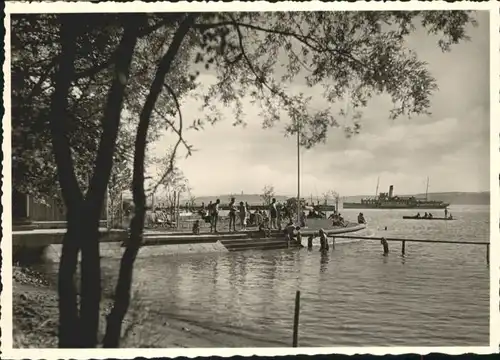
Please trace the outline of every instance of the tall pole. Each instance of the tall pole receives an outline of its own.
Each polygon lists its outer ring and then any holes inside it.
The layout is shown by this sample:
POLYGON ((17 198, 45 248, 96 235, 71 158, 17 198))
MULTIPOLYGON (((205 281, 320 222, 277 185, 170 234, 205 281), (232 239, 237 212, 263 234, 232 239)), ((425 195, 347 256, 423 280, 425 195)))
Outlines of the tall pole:
POLYGON ((297 120, 297 223, 299 226, 300 222, 300 124, 298 118, 297 120))

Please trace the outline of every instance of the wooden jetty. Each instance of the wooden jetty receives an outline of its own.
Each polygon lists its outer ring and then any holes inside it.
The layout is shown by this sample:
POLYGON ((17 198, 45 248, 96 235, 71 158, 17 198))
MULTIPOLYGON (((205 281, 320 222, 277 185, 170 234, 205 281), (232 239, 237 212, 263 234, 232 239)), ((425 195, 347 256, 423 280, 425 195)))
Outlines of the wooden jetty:
MULTIPOLYGON (((335 239, 339 238, 344 239, 352 239, 368 241, 379 241, 383 244, 387 244, 389 242, 401 242, 401 254, 404 255, 406 254, 406 242, 424 243, 445 244, 453 244, 457 245, 464 244, 468 245, 485 246, 486 248, 486 261, 488 265, 490 261, 490 242, 483 242, 463 241, 441 240, 418 239, 379 237, 371 237, 351 235, 339 235, 331 236, 335 239)), ((387 246, 388 249, 388 245, 384 245, 387 246)))
MULTIPOLYGON (((272 230, 265 233, 255 230, 234 232, 206 233, 194 234, 186 232, 179 232, 158 230, 156 231, 145 231, 143 238, 143 246, 149 246, 168 245, 214 243, 220 241, 229 251, 246 250, 269 249, 288 248, 297 244, 289 244, 286 236, 283 231, 276 230, 272 230)), ((13 241, 13 247, 17 249, 42 248, 53 245, 58 245, 62 244, 66 229, 40 229, 13 231, 12 235, 13 241)), ((108 230, 104 228, 100 229, 101 234, 100 243, 124 243, 128 238, 128 232, 125 230, 108 230)), ((331 236, 336 236, 341 234, 350 233, 364 229, 365 225, 352 223, 345 227, 340 227, 325 229, 325 233, 331 236)), ((304 228, 301 232, 302 236, 316 235, 319 229, 311 228, 304 228)))

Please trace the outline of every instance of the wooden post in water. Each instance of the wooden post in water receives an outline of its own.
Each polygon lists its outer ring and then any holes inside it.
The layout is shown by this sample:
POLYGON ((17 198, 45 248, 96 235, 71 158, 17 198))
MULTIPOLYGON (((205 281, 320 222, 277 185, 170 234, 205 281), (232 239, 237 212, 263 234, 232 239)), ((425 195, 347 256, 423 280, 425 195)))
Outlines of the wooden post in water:
POLYGON ((292 346, 297 348, 298 344, 298 326, 299 322, 300 304, 300 291, 296 291, 295 306, 294 318, 293 335, 293 342, 292 346))
POLYGON ((402 244, 402 254, 404 257, 405 253, 405 243, 406 243, 403 239, 402 244))
POLYGON ((486 251, 486 261, 489 266, 490 260, 490 244, 487 244, 486 247, 487 248, 486 251))

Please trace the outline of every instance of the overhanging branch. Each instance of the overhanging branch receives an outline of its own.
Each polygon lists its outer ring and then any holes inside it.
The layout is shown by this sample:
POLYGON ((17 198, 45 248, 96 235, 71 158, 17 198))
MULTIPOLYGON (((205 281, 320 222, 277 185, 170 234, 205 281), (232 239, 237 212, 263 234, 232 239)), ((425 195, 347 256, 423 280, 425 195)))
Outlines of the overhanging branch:
POLYGON ((319 44, 317 40, 309 35, 302 35, 291 31, 283 30, 271 29, 247 23, 238 22, 233 19, 232 21, 225 21, 209 24, 196 24, 194 27, 202 32, 219 27, 232 26, 236 26, 272 34, 294 38, 311 49, 317 52, 329 52, 354 62, 361 66, 367 67, 362 62, 355 58, 350 54, 329 47, 325 47, 323 44, 319 44))
POLYGON ((284 95, 283 93, 279 93, 274 90, 276 89, 271 88, 267 82, 265 81, 264 77, 259 75, 248 57, 245 50, 243 42, 243 38, 239 25, 236 21, 233 21, 233 27, 234 25, 236 32, 237 30, 239 44, 241 52, 242 55, 249 68, 256 78, 255 80, 257 81, 266 87, 273 95, 277 95, 283 97, 284 95))
MULTIPOLYGON (((119 55, 117 51, 114 51, 111 55, 108 60, 104 61, 97 65, 88 69, 80 71, 75 74, 75 79, 77 80, 81 78, 89 77, 93 77, 102 71, 108 68, 113 65, 116 61, 119 55)), ((172 17, 166 17, 166 18, 154 25, 150 26, 140 30, 137 37, 141 38, 146 36, 166 25, 171 24, 173 20, 172 17)))

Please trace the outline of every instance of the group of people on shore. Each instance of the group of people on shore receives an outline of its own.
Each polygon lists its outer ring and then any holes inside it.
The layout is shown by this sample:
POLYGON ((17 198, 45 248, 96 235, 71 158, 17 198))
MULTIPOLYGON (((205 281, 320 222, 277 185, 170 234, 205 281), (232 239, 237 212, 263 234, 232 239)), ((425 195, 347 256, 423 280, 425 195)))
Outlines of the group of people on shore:
MULTIPOLYGON (((277 202, 275 198, 272 199, 267 211, 257 209, 253 212, 250 211, 248 203, 241 201, 236 205, 236 200, 233 196, 228 204, 229 208, 229 231, 236 232, 236 221, 239 217, 240 230, 246 230, 248 224, 253 225, 258 227, 260 231, 271 230, 282 230, 283 220, 287 218, 291 221, 291 213, 289 207, 277 202)), ((206 207, 203 202, 198 213, 206 223, 210 223, 210 232, 218 233, 217 228, 220 216, 220 199, 216 199, 215 203, 210 202, 206 207)), ((300 226, 303 227, 306 225, 306 215, 303 211, 300 221, 300 226)), ((195 228, 193 226, 193 233, 195 228)), ((197 226, 199 227, 199 222, 197 226)))
POLYGON ((173 222, 172 218, 168 213, 163 210, 156 208, 153 209, 146 212, 146 220, 147 226, 153 227, 164 226, 172 226, 174 222, 173 222))

